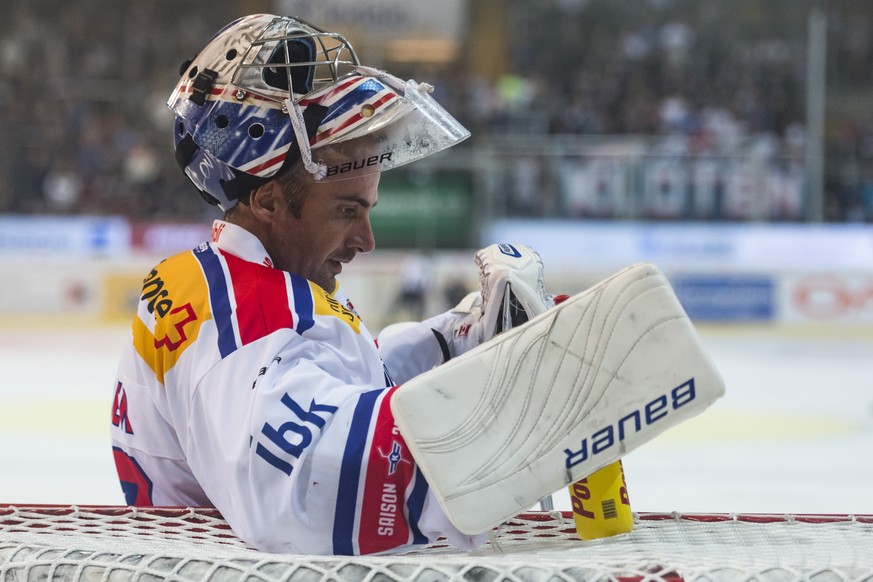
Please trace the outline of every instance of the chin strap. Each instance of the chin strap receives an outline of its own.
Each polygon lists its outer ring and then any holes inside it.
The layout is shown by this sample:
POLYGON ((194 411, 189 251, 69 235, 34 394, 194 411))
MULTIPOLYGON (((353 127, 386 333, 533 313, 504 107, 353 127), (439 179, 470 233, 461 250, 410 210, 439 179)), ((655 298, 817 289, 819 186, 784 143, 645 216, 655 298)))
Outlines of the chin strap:
POLYGON ((312 153, 303 113, 297 103, 291 98, 286 98, 283 103, 290 119, 301 156, 301 161, 307 171, 313 175, 316 180, 321 180, 326 176, 327 168, 323 162, 314 162, 312 158, 312 153))

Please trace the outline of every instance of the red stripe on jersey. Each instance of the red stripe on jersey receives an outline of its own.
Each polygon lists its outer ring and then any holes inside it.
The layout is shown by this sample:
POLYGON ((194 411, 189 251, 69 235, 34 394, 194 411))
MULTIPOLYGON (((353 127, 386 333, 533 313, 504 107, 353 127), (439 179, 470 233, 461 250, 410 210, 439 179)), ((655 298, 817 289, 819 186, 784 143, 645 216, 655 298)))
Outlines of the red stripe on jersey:
POLYGON ((229 271, 236 307, 235 312, 242 346, 255 341, 283 328, 293 328, 294 320, 289 304, 286 276, 284 272, 244 260, 221 250, 229 271))
POLYGON ((145 473, 135 459, 118 447, 113 447, 113 456, 118 476, 128 505, 144 507, 153 505, 152 498, 153 483, 145 473))
POLYGON ((397 387, 389 389, 381 400, 376 417, 375 426, 367 463, 363 498, 361 508, 358 542, 360 555, 384 551, 409 543, 411 539, 406 513, 406 493, 415 473, 415 465, 411 454, 395 423, 390 407, 390 400, 397 387))

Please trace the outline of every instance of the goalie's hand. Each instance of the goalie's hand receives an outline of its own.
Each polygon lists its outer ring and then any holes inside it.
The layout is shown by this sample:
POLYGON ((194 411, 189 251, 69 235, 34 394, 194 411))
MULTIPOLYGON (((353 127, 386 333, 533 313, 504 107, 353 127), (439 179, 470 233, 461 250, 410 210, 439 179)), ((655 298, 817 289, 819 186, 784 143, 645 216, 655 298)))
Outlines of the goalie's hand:
POLYGON ((530 247, 523 245, 500 243, 491 245, 476 252, 474 259, 479 271, 479 291, 470 294, 452 311, 457 317, 452 319, 451 329, 442 334, 446 359, 462 354, 504 331, 517 326, 539 315, 555 305, 554 297, 545 291, 542 261, 540 255, 530 247))

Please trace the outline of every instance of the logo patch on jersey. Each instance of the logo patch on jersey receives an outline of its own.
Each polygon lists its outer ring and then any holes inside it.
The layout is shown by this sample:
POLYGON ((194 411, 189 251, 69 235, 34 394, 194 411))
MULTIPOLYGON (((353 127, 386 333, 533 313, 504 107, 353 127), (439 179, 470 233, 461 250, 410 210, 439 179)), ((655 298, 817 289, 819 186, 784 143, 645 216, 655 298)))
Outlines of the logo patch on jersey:
POLYGON ((394 475, 398 468, 398 464, 402 462, 411 464, 411 461, 403 458, 401 445, 397 441, 393 441, 391 451, 387 454, 380 450, 379 449, 379 454, 389 462, 388 471, 388 475, 394 475))
POLYGON ((317 404, 313 399, 309 404, 308 410, 295 401, 288 393, 284 393, 279 401, 285 408, 275 407, 275 412, 280 415, 279 422, 274 422, 275 426, 265 421, 260 435, 250 439, 249 445, 255 444, 255 453, 277 469, 290 476, 301 455, 325 426, 330 417, 338 410, 336 406, 317 404))
POLYGON ((146 308, 149 313, 153 314, 157 317, 164 317, 172 308, 173 304, 172 300, 168 298, 169 292, 165 287, 165 283, 159 275, 157 268, 152 270, 143 282, 142 293, 140 300, 146 302, 146 308))
POLYGON ((161 339, 155 338, 154 345, 155 349, 159 349, 163 347, 171 351, 175 351, 188 340, 185 330, 186 325, 198 319, 194 310, 190 303, 186 304, 170 311, 167 316, 168 324, 165 328, 165 333, 161 339))
POLYGON ((225 223, 221 222, 217 222, 213 224, 212 230, 211 237, 212 242, 218 242, 223 231, 226 225, 225 223))
POLYGON ((185 349, 196 341, 203 322, 212 317, 209 302, 209 292, 199 263, 192 253, 188 252, 166 259, 150 272, 144 281, 138 316, 133 323, 134 345, 139 356, 150 366, 159 382, 164 383, 164 374, 173 367, 185 349))
POLYGON ((122 383, 120 380, 117 384, 114 398, 112 416, 112 424, 121 429, 128 434, 133 435, 134 431, 129 419, 128 412, 127 396, 122 383))
POLYGON ((360 333, 361 320, 356 313, 325 292, 322 288, 314 284, 310 284, 313 290, 314 306, 314 310, 317 315, 324 315, 336 317, 344 321, 353 329, 356 334, 360 333))

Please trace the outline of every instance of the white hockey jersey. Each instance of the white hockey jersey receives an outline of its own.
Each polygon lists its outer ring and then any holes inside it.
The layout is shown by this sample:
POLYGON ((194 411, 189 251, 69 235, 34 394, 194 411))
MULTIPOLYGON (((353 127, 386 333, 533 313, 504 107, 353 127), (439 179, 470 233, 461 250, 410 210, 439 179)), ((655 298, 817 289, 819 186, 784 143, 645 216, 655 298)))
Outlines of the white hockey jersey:
POLYGON ((123 354, 115 384, 111 433, 115 463, 127 504, 142 506, 215 506, 243 540, 264 551, 348 555, 398 551, 445 535, 457 546, 470 548, 484 541, 457 533, 444 516, 397 429, 389 406, 394 387, 373 339, 350 303, 337 289, 332 295, 302 277, 272 268, 270 258, 256 236, 230 223, 215 221, 212 242, 163 260, 146 276, 132 330, 132 342, 123 354))

